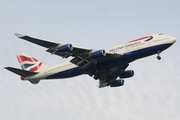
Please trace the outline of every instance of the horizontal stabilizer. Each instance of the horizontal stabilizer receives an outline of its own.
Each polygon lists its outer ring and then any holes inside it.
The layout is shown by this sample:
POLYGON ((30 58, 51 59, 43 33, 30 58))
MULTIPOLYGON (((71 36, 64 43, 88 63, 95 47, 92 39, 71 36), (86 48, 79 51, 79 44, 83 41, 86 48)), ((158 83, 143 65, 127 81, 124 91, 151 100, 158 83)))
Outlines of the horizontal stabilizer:
POLYGON ((24 70, 11 67, 6 67, 4 68, 12 72, 21 76, 25 77, 33 75, 38 74, 38 72, 32 72, 24 70))

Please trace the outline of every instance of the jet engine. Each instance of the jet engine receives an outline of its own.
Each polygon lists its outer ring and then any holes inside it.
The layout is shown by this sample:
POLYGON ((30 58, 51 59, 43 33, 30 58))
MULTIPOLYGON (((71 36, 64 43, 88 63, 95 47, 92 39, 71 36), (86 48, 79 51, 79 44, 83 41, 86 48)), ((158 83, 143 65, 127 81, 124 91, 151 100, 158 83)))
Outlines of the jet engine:
POLYGON ((124 84, 124 80, 120 79, 119 79, 115 81, 110 84, 110 87, 117 87, 125 85, 124 84))
POLYGON ((94 58, 96 58, 106 56, 106 54, 105 50, 99 50, 94 52, 93 52, 89 54, 89 57, 94 58))
POLYGON ((119 77, 122 78, 127 78, 135 76, 134 75, 134 71, 132 70, 128 70, 124 71, 119 77))
POLYGON ((72 51, 73 50, 73 46, 70 44, 64 44, 66 45, 62 45, 57 48, 57 52, 65 52, 72 51))

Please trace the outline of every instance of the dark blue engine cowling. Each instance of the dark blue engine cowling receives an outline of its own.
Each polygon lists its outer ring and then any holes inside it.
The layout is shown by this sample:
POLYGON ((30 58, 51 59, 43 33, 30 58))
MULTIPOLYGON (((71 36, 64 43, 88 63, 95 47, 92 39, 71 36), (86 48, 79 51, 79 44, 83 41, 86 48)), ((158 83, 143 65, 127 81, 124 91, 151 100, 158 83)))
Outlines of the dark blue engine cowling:
POLYGON ((122 78, 127 78, 135 76, 134 75, 134 71, 132 70, 128 70, 124 71, 119 77, 122 78))
POLYGON ((94 58, 96 58, 106 56, 106 54, 105 50, 97 50, 99 51, 92 52, 89 56, 89 57, 94 58))
POLYGON ((119 79, 115 81, 110 84, 110 87, 117 87, 125 85, 124 84, 124 80, 120 79, 119 79))
POLYGON ((57 48, 57 52, 67 52, 72 50, 73 48, 71 44, 64 44, 66 45, 62 45, 57 48))

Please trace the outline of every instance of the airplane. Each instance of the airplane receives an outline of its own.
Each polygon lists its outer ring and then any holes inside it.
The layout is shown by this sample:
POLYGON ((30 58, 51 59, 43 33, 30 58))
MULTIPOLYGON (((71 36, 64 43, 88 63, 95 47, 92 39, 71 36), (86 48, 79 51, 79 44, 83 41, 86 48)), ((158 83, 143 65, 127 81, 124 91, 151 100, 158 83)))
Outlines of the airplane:
POLYGON ((18 54, 17 57, 22 69, 15 68, 11 67, 6 67, 4 68, 16 74, 22 76, 20 77, 23 81, 27 80, 33 84, 37 84, 40 80, 45 79, 57 79, 74 77, 79 75, 86 74, 90 76, 99 81, 98 87, 100 88, 108 86, 112 87, 116 87, 123 86, 125 78, 129 78, 134 76, 134 70, 126 70, 130 63, 141 58, 157 54, 157 60, 161 60, 160 53, 168 48, 176 42, 176 38, 171 36, 165 35, 161 33, 143 37, 126 42, 122 44, 117 45, 108 49, 101 49, 97 50, 79 47, 74 46, 71 44, 62 44, 32 37, 15 33, 17 37, 24 40, 41 46, 47 48, 47 52, 51 53, 53 55, 57 55, 63 58, 73 57, 70 61, 56 65, 52 66, 47 66, 40 61, 24 53, 18 54))

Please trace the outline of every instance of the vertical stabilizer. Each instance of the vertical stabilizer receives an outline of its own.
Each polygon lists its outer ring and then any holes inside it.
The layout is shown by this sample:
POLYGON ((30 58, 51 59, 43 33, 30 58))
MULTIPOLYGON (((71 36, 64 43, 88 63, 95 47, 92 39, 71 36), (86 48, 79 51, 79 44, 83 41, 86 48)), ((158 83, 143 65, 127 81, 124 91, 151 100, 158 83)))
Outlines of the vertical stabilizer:
POLYGON ((33 72, 38 72, 48 66, 44 65, 41 61, 39 61, 36 59, 24 53, 21 54, 18 54, 17 57, 18 60, 22 68, 22 69, 33 72))

